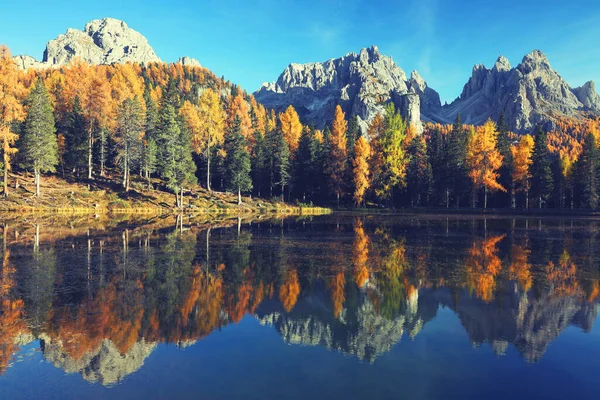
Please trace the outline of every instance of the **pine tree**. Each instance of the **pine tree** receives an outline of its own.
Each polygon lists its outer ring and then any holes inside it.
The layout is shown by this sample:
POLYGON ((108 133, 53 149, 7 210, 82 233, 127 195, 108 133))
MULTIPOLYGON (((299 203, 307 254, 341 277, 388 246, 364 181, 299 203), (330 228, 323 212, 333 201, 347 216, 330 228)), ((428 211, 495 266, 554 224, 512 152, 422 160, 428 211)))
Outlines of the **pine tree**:
POLYGON ((311 191, 311 187, 313 183, 314 175, 313 177, 312 155, 311 151, 313 132, 308 127, 304 127, 300 137, 299 144, 293 164, 293 170, 294 188, 298 195, 298 197, 305 201, 307 196, 311 191))
POLYGON ((53 111, 48 92, 41 78, 38 78, 35 85, 31 91, 27 100, 27 104, 28 108, 24 132, 22 139, 22 149, 25 166, 33 168, 35 180, 36 192, 36 196, 40 196, 40 172, 55 172, 58 161, 58 148, 53 111))
POLYGON ((238 197, 238 204, 242 204, 241 192, 246 192, 252 189, 251 170, 250 156, 246 148, 247 144, 245 139, 241 131, 241 122, 240 118, 236 116, 233 122, 232 126, 225 139, 225 147, 226 155, 225 160, 226 180, 228 189, 232 191, 237 191, 238 197))
POLYGON ((132 99, 126 99, 119 107, 117 111, 117 124, 115 134, 115 138, 117 154, 117 163, 121 166, 123 173, 123 180, 122 184, 126 191, 129 191, 130 185, 130 171, 134 163, 138 162, 141 156, 142 150, 143 126, 143 111, 137 96, 132 99))
POLYGON ((450 205, 446 203, 447 186, 447 165, 446 156, 447 158, 446 144, 439 129, 435 129, 431 134, 428 145, 426 147, 430 166, 431 164, 433 179, 433 197, 437 205, 444 204, 448 206, 450 205))
POLYGON ((462 125, 460 113, 458 113, 454 122, 452 130, 450 134, 446 148, 447 153, 445 157, 446 165, 446 182, 445 202, 447 209, 449 206, 450 194, 451 190, 455 198, 457 209, 460 205, 461 193, 467 192, 468 186, 468 169, 466 163, 468 135, 462 125))
POLYGON ((263 189, 267 183, 268 171, 268 154, 265 137, 261 131, 255 129, 254 134, 254 144, 251 157, 251 165, 253 189, 258 197, 263 196, 263 189))
POLYGON ((596 142, 596 137, 591 133, 589 133, 585 140, 582 153, 580 157, 579 171, 578 178, 580 182, 580 187, 582 202, 582 207, 593 210, 598 207, 599 197, 599 183, 598 179, 599 169, 599 151, 596 142))
POLYGON ((276 130, 275 133, 272 151, 272 159, 274 184, 280 186, 281 190, 281 201, 284 201, 285 188, 290 182, 291 177, 290 172, 291 168, 290 151, 288 144, 281 130, 276 130))
POLYGON ((85 121, 80 101, 78 96, 75 96, 71 110, 67 114, 67 124, 65 134, 65 163, 72 173, 77 173, 82 166, 86 165, 87 161, 87 143, 85 121))
POLYGON ((176 198, 176 203, 177 207, 183 207, 183 193, 184 187, 195 183, 195 173, 196 167, 192 157, 191 139, 180 127, 174 107, 166 100, 161 108, 157 130, 157 145, 159 149, 158 160, 158 169, 168 188, 174 191, 176 198))
POLYGON ((433 176, 432 167, 428 158, 426 144, 424 138, 420 136, 415 136, 411 141, 408 151, 410 161, 407 168, 407 187, 410 194, 412 206, 421 206, 422 195, 425 197, 425 202, 428 206, 433 190, 433 176))
POLYGON ((145 179, 149 181, 151 174, 157 171, 157 157, 158 153, 157 140, 158 110, 156 104, 150 94, 148 85, 144 94, 144 101, 146 106, 145 121, 144 125, 145 129, 142 157, 142 167, 145 179))
POLYGON ((534 138, 534 144, 531 169, 532 183, 531 191, 533 195, 538 201, 538 208, 542 209, 542 204, 546 203, 553 190, 553 181, 552 177, 550 153, 548 148, 547 139, 547 135, 540 125, 538 125, 534 138))

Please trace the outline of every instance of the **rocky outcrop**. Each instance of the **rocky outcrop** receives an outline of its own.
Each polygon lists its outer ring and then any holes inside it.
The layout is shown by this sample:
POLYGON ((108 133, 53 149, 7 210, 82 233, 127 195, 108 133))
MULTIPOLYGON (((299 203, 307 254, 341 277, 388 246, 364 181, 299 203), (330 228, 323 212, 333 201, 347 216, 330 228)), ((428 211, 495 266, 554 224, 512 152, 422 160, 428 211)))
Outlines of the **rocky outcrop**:
POLYGON ((199 61, 193 58, 187 56, 181 57, 176 62, 184 66, 197 67, 201 67, 201 65, 199 61))
POLYGON ((516 131, 528 131, 537 124, 551 121, 553 117, 560 116, 579 118, 584 110, 600 110, 600 102, 593 83, 588 83, 580 88, 572 89, 568 84, 551 66, 545 54, 537 49, 524 57, 522 61, 516 68, 512 68, 505 57, 499 57, 491 70, 480 64, 474 66, 471 77, 464 87, 460 97, 450 104, 443 107, 440 116, 443 122, 452 122, 459 112, 464 123, 479 125, 489 118, 497 120, 501 112, 504 112, 506 120, 510 128, 516 131))
POLYGON ((61 341, 53 341, 43 334, 40 338, 42 350, 45 358, 55 366, 63 370, 68 374, 79 373, 86 381, 107 386, 111 386, 121 381, 128 375, 140 369, 143 365, 145 360, 152 352, 157 345, 154 343, 148 343, 143 340, 134 343, 126 354, 121 354, 115 345, 108 339, 103 340, 101 344, 96 350, 75 359, 64 350, 61 341))
POLYGON ((358 53, 349 53, 342 57, 319 63, 297 64, 290 64, 274 83, 266 83, 254 94, 256 99, 267 107, 281 111, 291 104, 299 113, 304 123, 309 123, 321 128, 331 122, 335 107, 339 104, 347 115, 357 115, 363 127, 376 115, 383 112, 386 102, 393 101, 412 125, 421 131, 421 101, 425 102, 427 108, 434 108, 439 101, 439 97, 415 72, 408 81, 406 74, 391 58, 381 54, 375 45, 370 48, 363 49, 358 53))
POLYGON ((30 56, 15 56, 15 61, 19 67, 24 69, 33 68, 37 69, 64 65, 77 57, 90 64, 94 65, 131 62, 144 63, 160 61, 145 37, 138 32, 128 27, 125 22, 110 18, 105 18, 87 23, 83 31, 69 28, 65 33, 48 42, 41 63, 30 56))
POLYGON ((592 81, 587 81, 583 86, 573 89, 573 91, 576 96, 586 109, 596 113, 600 113, 600 97, 596 89, 595 83, 592 81))

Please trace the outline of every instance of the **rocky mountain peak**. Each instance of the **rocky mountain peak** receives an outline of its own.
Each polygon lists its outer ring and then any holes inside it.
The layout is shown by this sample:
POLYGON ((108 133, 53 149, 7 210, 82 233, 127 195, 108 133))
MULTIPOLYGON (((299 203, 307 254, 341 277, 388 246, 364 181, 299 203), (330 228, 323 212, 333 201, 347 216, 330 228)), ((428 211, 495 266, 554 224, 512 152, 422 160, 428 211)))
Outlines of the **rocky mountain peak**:
POLYGON ((530 73, 537 70, 546 71, 553 71, 550 65, 549 61, 547 57, 541 50, 535 50, 530 53, 525 55, 521 63, 517 68, 524 74, 530 73))
POLYGON ((586 109, 595 112, 600 113, 600 97, 598 94, 595 83, 593 81, 589 81, 580 87, 573 89, 573 92, 586 109))
POLYGON ((70 28, 63 34, 48 42, 41 63, 30 56, 18 56, 14 58, 18 66, 25 69, 30 68, 45 68, 66 65, 73 59, 77 57, 90 64, 94 65, 131 62, 145 63, 152 62, 161 62, 144 36, 138 32, 128 27, 125 22, 111 18, 105 18, 88 22, 82 30, 70 28))
POLYGON ((184 66, 201 67, 201 66, 200 62, 196 59, 187 56, 181 57, 176 62, 184 66))
POLYGON ((506 72, 510 70, 511 69, 511 65, 508 59, 504 56, 500 55, 497 59, 494 65, 493 70, 497 72, 506 72))
POLYGON ((323 62, 300 64, 292 63, 284 70, 275 83, 263 85, 255 94, 257 100, 266 106, 280 111, 292 104, 305 123, 311 123, 320 129, 331 122, 336 105, 340 105, 348 116, 355 115, 359 117, 359 123, 365 128, 368 121, 379 113, 383 112, 385 102, 391 101, 400 109, 403 114, 418 131, 422 130, 420 111, 423 99, 427 103, 439 101, 439 96, 426 86, 425 81, 417 74, 413 80, 407 80, 405 72, 388 56, 381 54, 377 46, 361 49, 358 53, 349 53, 341 57, 323 62), (426 94, 434 100, 426 100, 426 94))

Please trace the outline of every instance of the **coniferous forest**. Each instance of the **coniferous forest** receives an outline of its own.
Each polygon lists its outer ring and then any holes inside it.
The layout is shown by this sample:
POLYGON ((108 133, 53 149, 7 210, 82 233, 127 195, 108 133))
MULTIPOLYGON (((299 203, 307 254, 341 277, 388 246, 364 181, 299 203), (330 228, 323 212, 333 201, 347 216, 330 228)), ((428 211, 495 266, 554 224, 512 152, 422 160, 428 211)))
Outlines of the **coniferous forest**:
POLYGON ((244 90, 203 68, 164 63, 91 65, 77 60, 64 67, 41 70, 18 71, 6 47, 0 47, 0 132, 3 191, 5 198, 15 188, 14 173, 33 174, 37 197, 44 191, 40 183, 49 174, 81 183, 111 178, 119 181, 122 191, 162 190, 173 194, 173 206, 184 207, 186 197, 197 188, 231 192, 242 202, 242 195, 298 203, 340 207, 437 208, 575 209, 596 210, 600 204, 600 120, 593 115, 581 120, 555 117, 552 124, 540 125, 527 134, 511 132, 501 114, 497 121, 489 120, 481 126, 463 125, 458 114, 454 125, 425 124, 424 133, 418 133, 391 103, 364 128, 355 116, 345 115, 338 104, 331 124, 321 130, 305 125, 291 105, 282 114, 266 109, 244 90))

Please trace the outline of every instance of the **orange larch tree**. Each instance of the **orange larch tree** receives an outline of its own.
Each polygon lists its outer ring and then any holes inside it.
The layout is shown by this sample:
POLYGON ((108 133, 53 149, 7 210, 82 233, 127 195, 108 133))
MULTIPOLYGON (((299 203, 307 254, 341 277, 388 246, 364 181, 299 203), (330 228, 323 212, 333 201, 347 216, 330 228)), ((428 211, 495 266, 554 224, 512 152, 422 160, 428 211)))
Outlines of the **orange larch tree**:
MULTIPOLYGON (((531 185, 530 178, 531 180, 530 167, 532 161, 531 157, 533 149, 534 143, 533 137, 530 135, 523 135, 518 144, 511 146, 511 151, 513 156, 514 164, 512 174, 512 179, 517 187, 516 189, 525 192, 525 208, 529 209, 529 192, 531 185)), ((514 208, 515 198, 514 187, 511 194, 511 200, 512 208, 514 208)))
POLYGON ((330 150, 328 160, 328 173, 333 191, 336 194, 338 207, 340 198, 344 191, 344 179, 346 171, 347 151, 347 139, 346 135, 347 127, 347 123, 344 113, 339 105, 336 108, 330 139, 330 150))
POLYGON ((279 115, 280 122, 283 135, 285 140, 289 147, 291 156, 294 157, 299 143, 299 139, 302 132, 302 125, 300 122, 299 116, 292 105, 289 105, 285 111, 279 115))
POLYGON ((502 157, 496 146, 497 140, 497 133, 495 123, 488 119, 484 125, 475 129, 471 129, 468 140, 466 161, 469 168, 469 176, 474 184, 473 199, 473 206, 475 206, 476 190, 484 187, 484 208, 487 208, 487 199, 488 191, 505 191, 505 189, 498 181, 499 175, 498 170, 502 164, 502 157))
POLYGON ((18 150, 13 146, 19 137, 13 130, 13 124, 25 118, 25 111, 22 104, 22 101, 26 94, 26 90, 19 78, 19 72, 16 65, 13 61, 8 48, 4 46, 0 46, 0 140, 3 154, 4 174, 4 196, 6 197, 8 193, 8 172, 11 168, 12 157, 18 150))
POLYGON ((371 147, 367 140, 362 136, 355 142, 353 165, 353 177, 355 189, 354 192, 354 200, 358 208, 364 201, 365 194, 370 184, 369 160, 371 156, 371 147))

